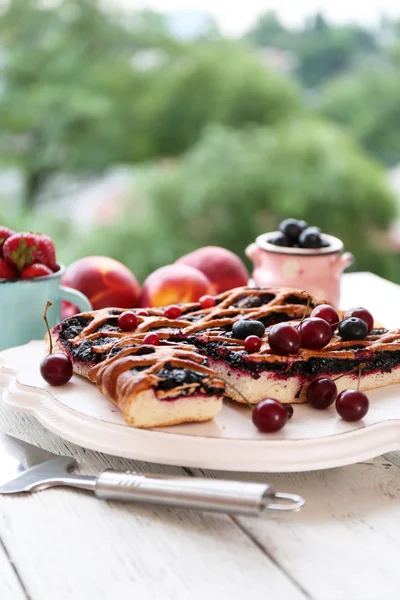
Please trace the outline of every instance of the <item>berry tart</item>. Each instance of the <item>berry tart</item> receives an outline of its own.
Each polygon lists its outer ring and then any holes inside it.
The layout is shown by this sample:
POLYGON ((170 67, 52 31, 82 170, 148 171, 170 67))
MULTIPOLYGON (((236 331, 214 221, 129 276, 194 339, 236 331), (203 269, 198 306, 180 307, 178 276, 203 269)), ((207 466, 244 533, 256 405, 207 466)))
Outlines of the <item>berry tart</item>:
POLYGON ((145 428, 173 425, 186 422, 200 422, 210 420, 221 411, 225 385, 205 363, 204 358, 188 347, 181 349, 167 346, 157 347, 150 345, 143 345, 132 347, 129 341, 123 340, 117 346, 118 351, 111 352, 107 359, 89 370, 89 379, 94 382, 102 393, 121 410, 127 423, 132 426, 145 428))
POLYGON ((221 402, 222 395, 241 403, 256 404, 267 396, 288 404, 307 402, 306 389, 318 377, 338 378, 337 385, 338 392, 352 385, 360 377, 360 391, 400 382, 400 331, 388 331, 373 325, 364 309, 355 309, 344 315, 320 299, 298 290, 276 288, 261 289, 244 287, 231 290, 202 302, 183 304, 173 310, 154 308, 146 310, 146 315, 135 310, 135 317, 125 317, 127 311, 108 309, 77 315, 58 324, 52 331, 55 349, 68 355, 73 364, 74 372, 90 378, 109 399, 121 408, 129 425, 145 427, 212 418, 221 402), (200 397, 211 402, 203 414, 198 413, 196 404, 190 409, 190 401, 200 397), (179 398, 181 403, 169 403, 170 412, 159 405, 167 398, 179 398), (135 399, 140 395, 140 404, 135 404, 135 399))

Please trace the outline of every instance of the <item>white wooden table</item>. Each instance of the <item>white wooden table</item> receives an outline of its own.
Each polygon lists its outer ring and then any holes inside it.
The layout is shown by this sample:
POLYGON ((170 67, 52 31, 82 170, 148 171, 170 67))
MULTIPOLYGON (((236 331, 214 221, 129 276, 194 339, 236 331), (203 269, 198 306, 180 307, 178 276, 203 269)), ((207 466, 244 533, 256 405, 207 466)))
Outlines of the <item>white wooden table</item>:
MULTIPOLYGON (((239 518, 101 502, 84 492, 55 489, 27 496, 0 496, 0 600, 213 600, 270 599, 295 600, 307 598, 318 600, 398 600, 400 591, 400 456, 393 454, 360 464, 324 471, 295 474, 252 475, 234 474, 238 477, 269 481, 282 491, 291 491, 304 495, 307 507, 295 514, 261 519, 239 518)), ((202 476, 204 472, 132 462, 89 451, 72 445, 49 433, 33 418, 0 410, 0 429, 52 451, 76 457, 84 473, 95 473, 104 468, 134 469, 202 476)), ((371 309, 375 316, 390 327, 400 325, 400 287, 365 272, 344 276, 342 306, 362 304, 371 309)), ((209 476, 229 477, 233 474, 206 472, 209 476)))

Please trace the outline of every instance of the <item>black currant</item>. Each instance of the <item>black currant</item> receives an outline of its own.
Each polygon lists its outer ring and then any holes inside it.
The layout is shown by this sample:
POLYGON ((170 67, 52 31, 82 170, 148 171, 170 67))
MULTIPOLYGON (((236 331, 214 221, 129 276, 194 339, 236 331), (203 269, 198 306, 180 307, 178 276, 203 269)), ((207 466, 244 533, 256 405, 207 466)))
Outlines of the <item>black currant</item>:
POLYGON ((242 319, 233 323, 232 331, 233 337, 240 339, 245 339, 250 336, 257 336, 260 338, 262 338, 265 332, 265 327, 263 323, 259 321, 255 320, 248 320, 242 319))
POLYGON ((288 237, 282 234, 278 234, 268 241, 270 242, 268 243, 279 246, 284 247, 290 247, 291 243, 288 237))
POLYGON ((357 340, 361 340, 365 339, 368 333, 368 327, 366 323, 362 319, 355 317, 350 318, 346 319, 339 324, 338 329, 339 334, 344 341, 357 340))
POLYGON ((308 227, 302 231, 299 237, 300 246, 304 248, 312 248, 314 249, 321 248, 323 244, 323 240, 321 234, 321 230, 317 227, 308 227))
POLYGON ((280 226, 280 230, 282 234, 288 238, 292 243, 297 243, 300 234, 304 228, 304 223, 307 227, 306 221, 301 221, 292 218, 288 218, 281 222, 280 226))

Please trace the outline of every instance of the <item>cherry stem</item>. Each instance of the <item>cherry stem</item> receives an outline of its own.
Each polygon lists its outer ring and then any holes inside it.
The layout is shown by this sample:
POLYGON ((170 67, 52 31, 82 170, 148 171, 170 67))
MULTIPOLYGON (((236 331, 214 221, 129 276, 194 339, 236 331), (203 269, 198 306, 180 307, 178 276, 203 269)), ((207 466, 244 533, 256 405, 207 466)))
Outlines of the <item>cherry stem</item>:
POLYGON ((358 388, 360 384, 361 371, 366 367, 366 363, 361 363, 361 364, 355 367, 351 370, 331 380, 334 381, 334 382, 341 378, 358 370, 359 371, 358 378, 358 388))
POLYGON ((311 298, 310 294, 306 291, 302 291, 301 293, 303 294, 307 294, 308 298, 307 299, 307 303, 305 311, 298 325, 297 324, 297 328, 298 330, 300 326, 307 316, 308 310, 310 306, 311 302, 311 298))
POLYGON ((237 393, 244 401, 251 410, 255 410, 254 409, 256 405, 255 404, 251 404, 239 390, 228 381, 219 375, 217 377, 223 381, 237 393))
POLYGON ((46 326, 49 338, 50 351, 49 354, 53 354, 53 344, 52 337, 48 321, 47 314, 49 307, 53 304, 49 301, 47 301, 43 316, 46 326))

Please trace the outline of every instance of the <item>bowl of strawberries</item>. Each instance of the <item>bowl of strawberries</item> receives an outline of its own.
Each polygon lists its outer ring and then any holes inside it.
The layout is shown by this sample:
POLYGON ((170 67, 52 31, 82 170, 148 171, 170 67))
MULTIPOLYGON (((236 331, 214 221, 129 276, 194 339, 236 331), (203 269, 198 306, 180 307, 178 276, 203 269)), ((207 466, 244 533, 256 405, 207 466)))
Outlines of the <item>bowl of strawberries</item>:
POLYGON ((40 233, 24 232, 15 232, 0 224, 0 350, 13 346, 21 345, 35 339, 42 339, 45 333, 45 326, 43 315, 47 302, 51 302, 51 306, 48 312, 49 325, 55 325, 61 318, 61 301, 65 300, 73 303, 78 306, 81 311, 91 310, 91 305, 88 299, 82 293, 61 285, 61 279, 65 270, 63 266, 57 262, 56 250, 53 240, 48 236, 40 233))

